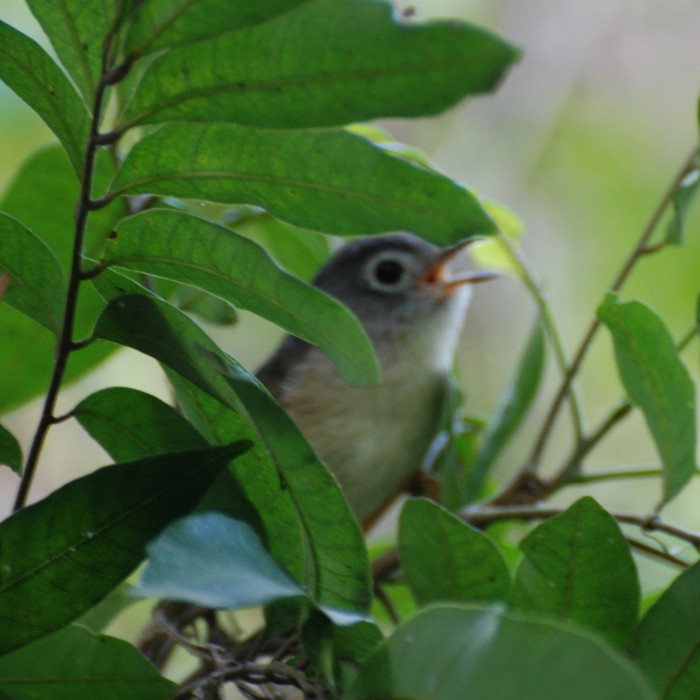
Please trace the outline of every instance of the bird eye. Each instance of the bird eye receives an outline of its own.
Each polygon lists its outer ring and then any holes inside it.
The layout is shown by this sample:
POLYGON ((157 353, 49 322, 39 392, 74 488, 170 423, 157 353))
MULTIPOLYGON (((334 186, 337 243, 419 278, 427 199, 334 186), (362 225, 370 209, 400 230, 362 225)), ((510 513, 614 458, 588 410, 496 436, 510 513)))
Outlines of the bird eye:
POLYGON ((404 266, 399 262, 393 259, 386 259, 380 261, 374 268, 373 272, 376 280, 383 285, 391 286, 397 284, 401 279, 404 273, 404 266))

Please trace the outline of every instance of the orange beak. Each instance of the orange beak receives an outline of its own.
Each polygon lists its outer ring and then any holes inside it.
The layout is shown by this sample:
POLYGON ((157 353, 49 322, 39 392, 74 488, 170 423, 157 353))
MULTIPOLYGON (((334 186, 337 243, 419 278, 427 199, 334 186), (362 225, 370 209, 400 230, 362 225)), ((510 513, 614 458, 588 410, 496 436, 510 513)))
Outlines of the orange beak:
POLYGON ((472 284, 495 279, 501 276, 497 273, 492 271, 475 271, 456 274, 448 274, 449 263, 469 245, 479 239, 472 238, 445 249, 434 264, 429 267, 421 277, 420 284, 427 286, 438 286, 446 298, 450 296, 460 287, 465 284, 472 284))

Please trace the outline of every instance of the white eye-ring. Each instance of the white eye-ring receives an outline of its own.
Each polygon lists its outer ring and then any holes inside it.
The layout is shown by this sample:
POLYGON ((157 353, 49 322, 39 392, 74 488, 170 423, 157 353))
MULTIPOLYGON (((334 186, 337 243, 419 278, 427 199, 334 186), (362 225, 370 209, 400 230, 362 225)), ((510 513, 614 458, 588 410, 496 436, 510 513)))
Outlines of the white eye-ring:
POLYGON ((366 277, 371 287, 378 290, 390 292, 405 289, 413 276, 416 264, 414 257, 406 252, 397 250, 393 251, 385 251, 374 256, 368 263, 366 269, 366 277))

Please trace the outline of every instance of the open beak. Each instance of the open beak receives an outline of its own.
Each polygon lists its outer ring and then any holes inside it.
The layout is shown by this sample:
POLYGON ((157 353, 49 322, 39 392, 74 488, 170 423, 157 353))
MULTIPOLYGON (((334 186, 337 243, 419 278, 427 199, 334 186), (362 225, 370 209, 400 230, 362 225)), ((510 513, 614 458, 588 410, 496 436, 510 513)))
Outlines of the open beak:
POLYGON ((470 244, 480 239, 472 238, 453 246, 445 249, 436 261, 422 275, 420 281, 422 285, 439 287, 446 298, 450 296, 460 287, 465 284, 472 284, 492 280, 501 276, 497 273, 485 270, 460 273, 453 274, 449 272, 449 266, 452 260, 456 257, 470 244))

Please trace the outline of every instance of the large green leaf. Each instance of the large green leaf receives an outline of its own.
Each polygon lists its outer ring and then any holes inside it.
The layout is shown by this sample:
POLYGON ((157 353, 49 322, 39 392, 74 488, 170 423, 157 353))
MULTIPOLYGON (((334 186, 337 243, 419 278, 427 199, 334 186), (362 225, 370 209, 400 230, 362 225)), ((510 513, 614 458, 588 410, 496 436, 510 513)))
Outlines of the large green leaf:
POLYGON ((630 650, 652 682, 659 698, 665 700, 695 700, 700 683, 700 564, 696 564, 681 574, 661 596, 645 615, 634 635, 630 650))
POLYGON ((157 359, 227 406, 245 416, 278 467, 280 481, 293 500, 303 544, 303 560, 296 565, 302 570, 300 581, 319 604, 332 608, 364 612, 370 601, 367 555, 361 531, 334 479, 319 461, 293 422, 256 379, 220 350, 189 318, 166 303, 140 294, 116 299, 110 303, 96 325, 95 336, 132 347, 157 359))
POLYGON ((213 480, 242 449, 241 445, 159 456, 102 468, 55 491, 42 501, 18 511, 0 525, 0 550, 3 556, 0 571, 0 654, 20 647, 70 622, 96 604, 125 578, 143 558, 145 545, 171 521, 192 510, 213 480))
POLYGON ((119 387, 110 387, 94 393, 78 404, 72 412, 83 427, 110 455, 116 461, 128 461, 146 456, 191 450, 206 447, 207 443, 187 420, 173 408, 152 395, 131 388, 119 387))
POLYGON ((520 609, 545 614, 572 621, 597 630, 619 644, 625 644, 636 624, 639 607, 640 593, 638 578, 628 545, 616 521, 590 497, 583 497, 562 514, 542 524, 524 538, 520 546, 524 556, 518 569, 510 601, 520 609))
POLYGON ((261 606, 277 600, 306 597, 303 588, 282 569, 269 554, 254 531, 248 524, 217 513, 210 512, 191 515, 172 524, 148 547, 148 562, 141 578, 139 592, 146 596, 174 599, 214 608, 234 609, 261 606))
POLYGON ((380 377, 378 364, 371 344, 359 322, 341 303, 315 288, 287 274, 277 266, 260 246, 226 228, 183 213, 169 210, 153 210, 128 218, 119 224, 105 254, 105 263, 175 280, 198 287, 251 311, 281 326, 287 331, 321 347, 334 362, 346 381, 352 385, 375 384, 380 377))
POLYGON ((0 78, 41 117, 63 145, 76 172, 80 176, 84 167, 84 155, 90 126, 88 112, 80 97, 61 70, 37 43, 12 27, 0 21, 0 78))
POLYGON ((72 625, 0 658, 0 696, 5 700, 67 700, 120 700, 124 698, 131 700, 169 700, 177 687, 161 675, 134 646, 122 640, 102 635, 94 635, 78 625, 72 625))
POLYGON ((115 13, 121 3, 110 0, 93 0, 89 3, 79 0, 54 0, 50 3, 43 0, 27 0, 28 5, 46 33, 57 55, 80 90, 88 103, 92 104, 101 71, 103 43, 115 18, 115 13))
MULTIPOLYGON (((79 186, 63 149, 57 144, 38 150, 23 164, 8 187, 0 209, 20 221, 44 242, 58 258, 66 269, 70 268, 76 203, 79 195, 79 186)), ((0 366, 5 370, 0 375, 0 411, 14 407, 43 392, 48 385, 57 338, 34 322, 7 309, 0 311, 0 335, 4 340, 0 345, 0 366)), ((87 237, 87 255, 96 256, 113 224, 123 213, 125 204, 121 200, 102 210, 90 213, 87 237)), ((97 311, 105 305, 89 285, 82 285, 78 307, 75 338, 80 339, 91 330, 97 311)), ((66 380, 72 380, 103 359, 116 348, 103 344, 94 344, 72 354, 66 373, 66 380)), ((98 159, 95 180, 97 191, 102 191, 113 167, 109 155, 105 152, 98 159)), ((54 303, 62 299, 57 293, 54 303)))
POLYGON ((295 225, 342 235, 361 235, 396 230, 410 230, 443 246, 471 235, 494 233, 494 224, 471 193, 440 174, 423 169, 383 151, 359 136, 340 130, 315 130, 293 131, 248 128, 230 124, 206 124, 174 123, 163 126, 137 143, 131 151, 115 177, 112 194, 141 193, 200 199, 231 204, 247 203, 262 206, 272 214, 295 225))
POLYGON ((59 261, 41 240, 16 220, 0 212, 0 271, 9 273, 9 283, 2 296, 2 301, 14 307, 53 332, 58 332, 61 326, 67 286, 65 273, 59 261))
POLYGON ((463 522, 440 506, 426 499, 413 499, 406 502, 401 513, 399 535, 399 550, 402 569, 418 603, 422 605, 437 601, 488 602, 506 599, 510 586, 510 575, 505 561, 494 544, 487 536, 463 522))
POLYGON ((565 698, 571 700, 651 700, 654 696, 639 670, 620 654, 600 640, 573 627, 553 624, 504 612, 500 609, 441 605, 423 610, 395 632, 370 658, 344 700, 407 698, 415 700, 454 700, 458 698, 501 700, 541 700, 545 698, 565 698))
POLYGON ((285 128, 332 126, 387 116, 415 117, 438 113, 467 95, 492 90, 517 55, 517 50, 488 32, 452 20, 419 26, 395 21, 396 14, 390 4, 373 0, 314 0, 273 21, 242 31, 226 33, 212 40, 191 44, 168 52, 151 64, 124 116, 124 128, 143 123, 180 120, 195 121, 227 121, 250 126, 285 128))
POLYGON ((219 34, 263 22, 304 2, 306 0, 255 0, 251 2, 220 0, 151 0, 137 4, 128 26, 127 49, 136 56, 149 52, 219 35, 219 34))
POLYGON ((545 362, 546 345, 540 317, 538 317, 518 363, 515 373, 502 395, 494 415, 484 433, 482 446, 471 471, 468 489, 466 495, 467 501, 472 501, 480 497, 484 482, 493 463, 521 424, 536 395, 542 378, 545 362))
POLYGON ((12 433, 6 429, 3 425, 0 425, 0 465, 6 465, 18 473, 21 473, 22 467, 22 451, 19 443, 12 433))
POLYGON ((664 489, 663 500, 668 501, 678 494, 696 472, 695 452, 696 444, 695 388, 688 371, 680 359, 673 340, 663 322, 650 308, 637 301, 622 303, 613 295, 609 295, 598 311, 598 317, 609 329, 612 335, 619 373, 628 396, 642 411, 661 458, 664 489))

